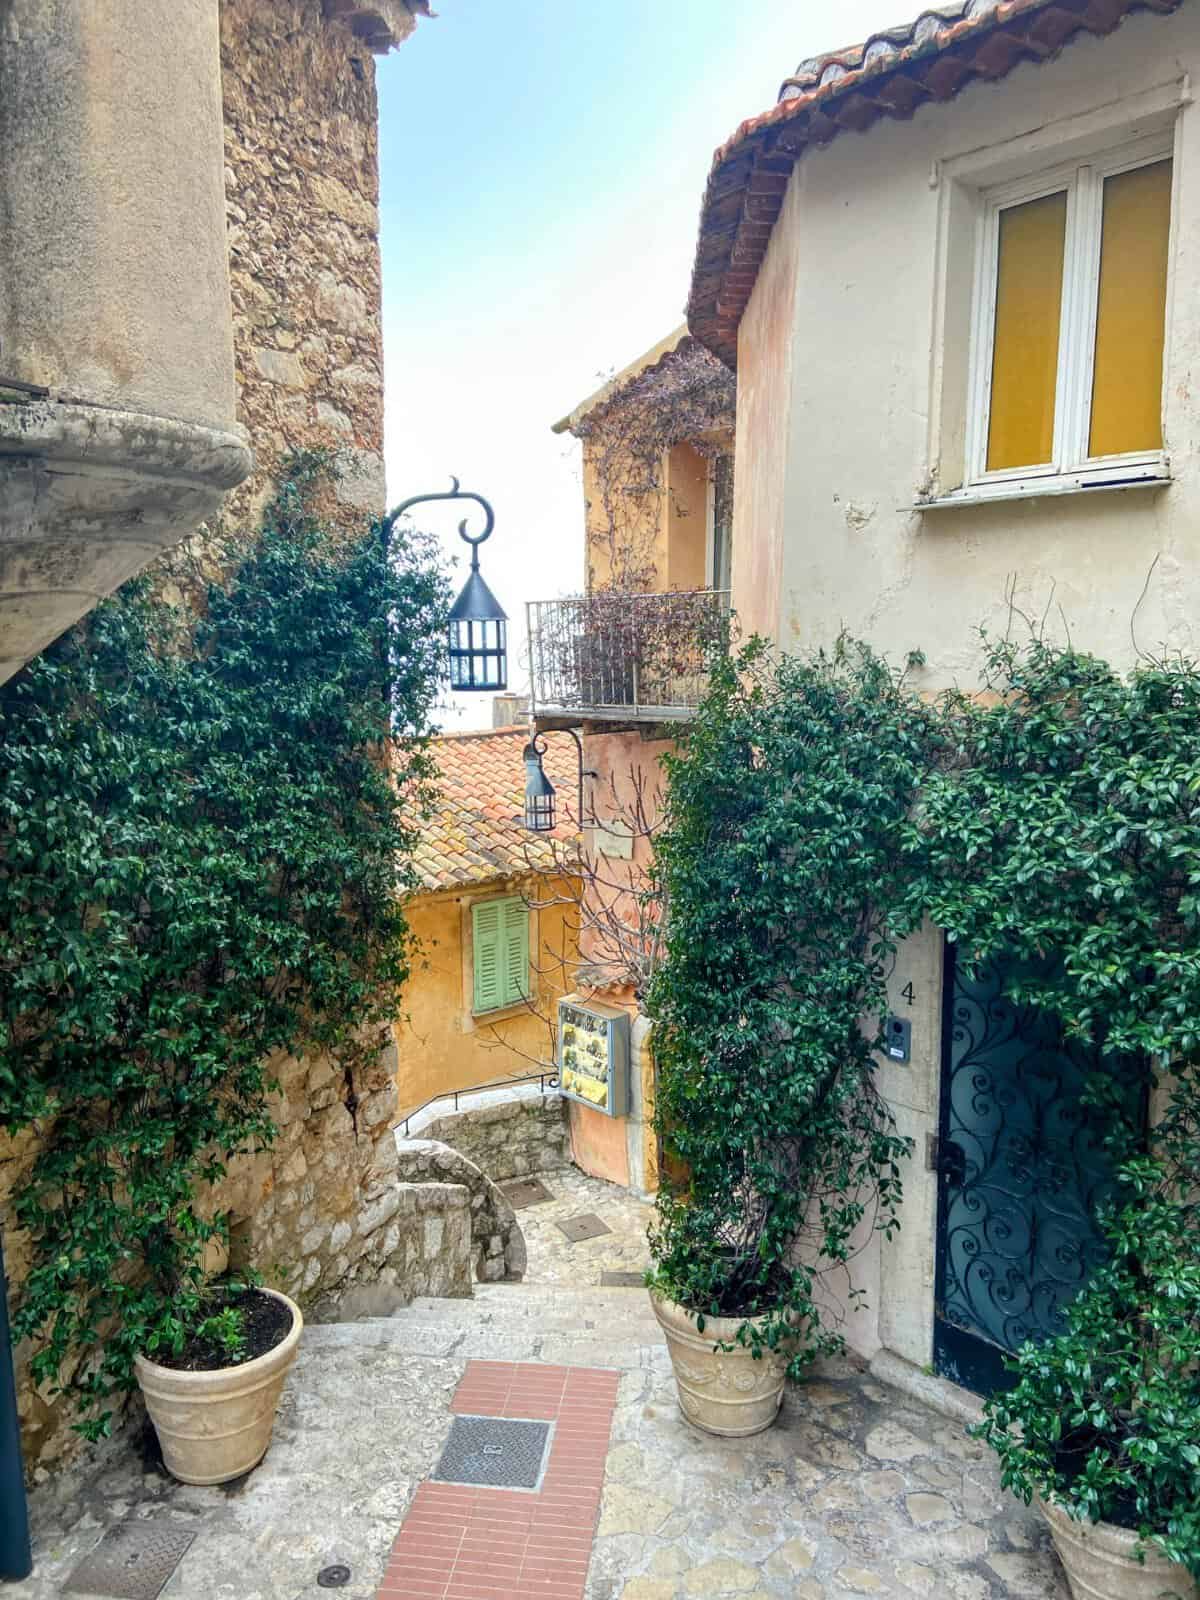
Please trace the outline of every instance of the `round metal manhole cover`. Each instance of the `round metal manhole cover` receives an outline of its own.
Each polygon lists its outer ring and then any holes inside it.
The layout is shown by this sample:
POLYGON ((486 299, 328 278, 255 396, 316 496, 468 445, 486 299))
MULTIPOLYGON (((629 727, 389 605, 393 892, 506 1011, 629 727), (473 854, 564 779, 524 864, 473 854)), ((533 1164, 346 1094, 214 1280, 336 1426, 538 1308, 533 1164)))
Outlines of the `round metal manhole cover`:
POLYGON ((327 1588, 335 1588, 345 1586, 351 1579, 351 1569, 343 1564, 334 1564, 321 1569, 317 1576, 317 1582, 320 1587, 327 1588))

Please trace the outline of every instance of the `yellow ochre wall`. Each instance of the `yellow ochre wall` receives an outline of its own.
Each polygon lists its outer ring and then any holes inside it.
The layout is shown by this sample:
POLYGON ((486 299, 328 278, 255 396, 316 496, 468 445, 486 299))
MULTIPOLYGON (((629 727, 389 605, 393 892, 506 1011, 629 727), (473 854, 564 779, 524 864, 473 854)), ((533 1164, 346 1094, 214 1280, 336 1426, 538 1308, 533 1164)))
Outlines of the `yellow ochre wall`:
POLYGON ((711 463, 688 442, 672 446, 665 454, 660 473, 661 487, 643 492, 629 492, 629 487, 645 477, 643 468, 631 456, 623 473, 620 457, 607 457, 601 444, 588 439, 584 442, 583 461, 588 587, 603 588, 614 582, 614 547, 617 553, 616 582, 626 581, 630 566, 646 569, 647 578, 637 586, 643 593, 706 587, 708 499, 711 463), (609 474, 613 487, 607 498, 602 489, 601 468, 609 474))
POLYGON ((412 899, 407 908, 408 921, 420 945, 403 998, 405 1017, 397 1023, 399 1113, 404 1114, 437 1095, 484 1082, 535 1072, 553 1060, 552 1040, 545 1019, 554 1016, 558 997, 571 990, 573 966, 562 964, 562 952, 573 965, 578 946, 574 905, 547 905, 552 898, 577 893, 565 879, 557 878, 482 884, 412 899), (472 1014, 473 974, 471 946, 471 906, 483 901, 522 893, 532 905, 530 925, 531 980, 535 988, 534 1005, 513 1007, 476 1018, 472 1014))

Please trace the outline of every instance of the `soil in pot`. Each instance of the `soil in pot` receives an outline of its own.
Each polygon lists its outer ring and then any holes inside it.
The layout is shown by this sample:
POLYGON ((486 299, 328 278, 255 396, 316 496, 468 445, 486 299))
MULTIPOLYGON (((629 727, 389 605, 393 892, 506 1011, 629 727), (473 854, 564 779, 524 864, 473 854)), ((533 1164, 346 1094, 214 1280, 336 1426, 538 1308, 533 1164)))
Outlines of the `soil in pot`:
POLYGON ((234 1365, 240 1365, 264 1355, 283 1341, 291 1330, 293 1319, 290 1306, 272 1296, 253 1289, 235 1296, 225 1295, 209 1304, 204 1310, 208 1317, 230 1307, 239 1312, 244 1348, 238 1363, 232 1362, 226 1348, 216 1340, 193 1334, 177 1355, 169 1351, 156 1352, 153 1358, 158 1365, 179 1371, 214 1371, 234 1365))

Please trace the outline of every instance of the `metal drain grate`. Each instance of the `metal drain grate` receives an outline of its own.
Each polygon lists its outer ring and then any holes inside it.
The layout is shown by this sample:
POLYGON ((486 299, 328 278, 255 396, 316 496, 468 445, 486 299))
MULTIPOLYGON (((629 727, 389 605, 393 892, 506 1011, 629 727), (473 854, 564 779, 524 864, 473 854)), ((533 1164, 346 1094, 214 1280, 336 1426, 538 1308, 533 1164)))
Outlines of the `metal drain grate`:
POLYGON ((97 1545, 75 1568, 64 1586, 64 1591, 111 1597, 115 1600, 155 1600, 195 1537, 195 1530, 164 1520, 127 1520, 109 1529, 97 1545))
POLYGON ((545 1422, 458 1415, 454 1420, 449 1437, 433 1477, 433 1481, 521 1489, 536 1489, 541 1481, 552 1424, 545 1422))
POLYGON ((514 1209, 519 1209, 551 1201, 554 1197, 552 1191, 539 1179, 529 1179, 516 1181, 501 1185, 502 1191, 514 1209))
POLYGON ((570 1242, 578 1242, 607 1234, 613 1231, 596 1214, 583 1214, 560 1221, 556 1224, 570 1242))
POLYGON ((601 1287, 640 1288, 645 1285, 645 1269, 635 1271, 623 1270, 602 1270, 600 1279, 601 1287))

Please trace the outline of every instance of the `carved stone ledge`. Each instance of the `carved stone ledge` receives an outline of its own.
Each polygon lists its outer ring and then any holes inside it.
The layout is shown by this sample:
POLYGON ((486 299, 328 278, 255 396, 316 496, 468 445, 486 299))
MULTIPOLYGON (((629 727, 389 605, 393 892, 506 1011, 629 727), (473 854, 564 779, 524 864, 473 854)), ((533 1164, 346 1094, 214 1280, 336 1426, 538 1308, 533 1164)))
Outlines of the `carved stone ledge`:
POLYGON ((28 404, 0 404, 0 683, 164 549, 181 541, 218 510, 226 492, 247 477, 253 463, 243 436, 171 419, 93 406, 39 401, 28 404))
POLYGON ((374 53, 383 54, 403 41, 415 28, 417 15, 432 16, 429 0, 322 0, 325 18, 341 21, 374 53))

